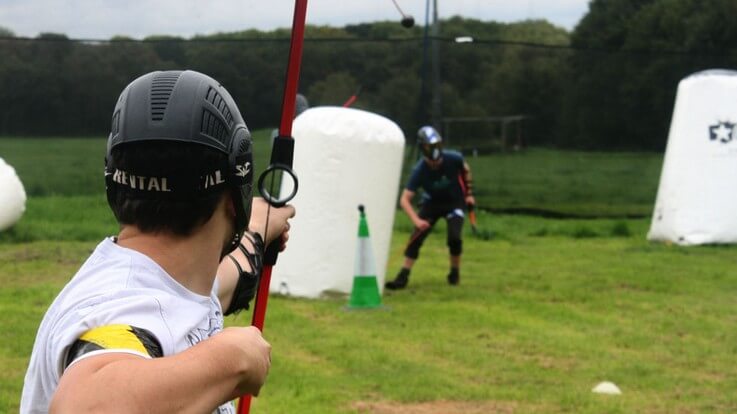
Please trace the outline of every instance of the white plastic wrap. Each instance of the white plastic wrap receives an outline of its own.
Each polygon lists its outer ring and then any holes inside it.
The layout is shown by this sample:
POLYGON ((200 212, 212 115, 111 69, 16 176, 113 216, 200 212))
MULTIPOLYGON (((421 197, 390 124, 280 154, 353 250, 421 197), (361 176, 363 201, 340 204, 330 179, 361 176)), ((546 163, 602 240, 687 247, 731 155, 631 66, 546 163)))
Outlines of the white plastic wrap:
POLYGON ((383 286, 399 189, 405 139, 401 130, 393 121, 376 114, 356 109, 337 107, 316 107, 307 110, 296 118, 293 129, 295 144, 294 168, 299 180, 299 191, 292 203, 298 212, 292 222, 287 250, 281 254, 273 271, 270 287, 272 292, 293 296, 315 298, 335 293, 348 295, 352 287, 359 218, 358 204, 363 204, 366 210, 379 286, 383 286))
POLYGON ((715 243, 733 243, 737 241, 737 146, 737 71, 710 70, 694 74, 684 79, 679 83, 658 192, 648 238, 650 240, 668 241, 683 245, 691 245, 715 243))
POLYGON ((26 194, 23 186, 13 167, 8 164, 0 157, 0 231, 6 230, 20 220, 25 210, 26 194))

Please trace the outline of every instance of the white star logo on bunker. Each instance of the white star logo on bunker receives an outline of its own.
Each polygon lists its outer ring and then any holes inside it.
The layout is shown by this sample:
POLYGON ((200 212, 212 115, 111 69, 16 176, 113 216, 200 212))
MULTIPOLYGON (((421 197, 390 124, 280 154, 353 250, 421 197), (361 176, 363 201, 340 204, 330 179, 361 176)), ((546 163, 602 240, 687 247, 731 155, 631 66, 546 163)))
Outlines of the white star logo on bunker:
POLYGON ((726 122, 721 121, 714 125, 709 126, 709 139, 712 141, 718 141, 722 143, 726 143, 730 142, 734 138, 733 134, 736 123, 726 122))

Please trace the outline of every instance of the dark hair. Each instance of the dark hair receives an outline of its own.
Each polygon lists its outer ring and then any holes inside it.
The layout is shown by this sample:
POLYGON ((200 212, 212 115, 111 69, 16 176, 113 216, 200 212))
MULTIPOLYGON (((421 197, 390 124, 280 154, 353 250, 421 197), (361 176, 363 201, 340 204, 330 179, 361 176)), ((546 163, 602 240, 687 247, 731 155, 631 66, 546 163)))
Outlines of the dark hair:
MULTIPOLYGON (((123 187, 115 186, 110 204, 114 214, 119 223, 123 225, 134 225, 146 233, 165 232, 180 236, 190 235, 195 229, 209 220, 213 214, 226 189, 206 194, 195 194, 184 198, 156 197, 135 194, 127 191, 123 187)), ((119 169, 129 171, 150 171, 154 169, 164 174, 186 173, 190 171, 204 171, 227 162, 227 155, 200 144, 166 141, 145 141, 121 145, 111 151, 111 162, 119 169)))

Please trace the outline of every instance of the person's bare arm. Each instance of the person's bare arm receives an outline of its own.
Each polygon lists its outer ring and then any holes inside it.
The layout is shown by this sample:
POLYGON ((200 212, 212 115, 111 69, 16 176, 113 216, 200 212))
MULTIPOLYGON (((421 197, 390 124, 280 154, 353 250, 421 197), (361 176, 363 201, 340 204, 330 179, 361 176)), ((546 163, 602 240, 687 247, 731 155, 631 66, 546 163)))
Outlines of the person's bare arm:
POLYGON ((415 226, 421 230, 424 230, 431 226, 428 221, 421 219, 417 213, 416 213, 412 204, 412 200, 415 194, 412 190, 404 189, 400 197, 400 205, 415 226))
POLYGON ((254 197, 252 204, 252 210, 248 230, 254 232, 259 233, 267 246, 273 241, 280 238, 289 229, 289 225, 288 221, 295 216, 295 208, 291 205, 287 205, 279 208, 271 207, 270 209, 268 204, 262 197, 254 197), (268 229, 265 227, 268 223, 268 229))
POLYGON ((468 163, 464 161, 463 164, 463 180, 466 188, 465 199, 465 203, 468 205, 475 205, 475 198, 473 195, 473 188, 472 175, 470 167, 468 163))
POLYGON ((52 399, 49 412, 53 414, 120 413, 194 413, 199 414, 210 413, 220 405, 245 394, 257 395, 265 381, 270 365, 270 347, 256 327, 229 328, 179 354, 160 358, 148 359, 125 353, 111 353, 88 357, 71 365, 62 376, 52 399))

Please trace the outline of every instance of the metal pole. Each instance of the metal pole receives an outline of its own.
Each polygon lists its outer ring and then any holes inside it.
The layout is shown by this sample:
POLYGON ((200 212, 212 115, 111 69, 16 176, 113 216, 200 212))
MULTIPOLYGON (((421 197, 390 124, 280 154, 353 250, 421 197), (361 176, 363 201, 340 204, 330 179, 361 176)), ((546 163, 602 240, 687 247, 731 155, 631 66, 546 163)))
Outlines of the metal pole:
POLYGON ((440 75, 440 69, 439 65, 440 61, 439 50, 439 28, 438 15, 437 0, 433 0, 433 17, 432 34, 433 38, 432 43, 432 62, 433 86, 432 107, 431 114, 432 124, 436 129, 441 130, 442 106, 441 108, 440 75))
POLYGON ((416 121, 421 125, 427 125, 430 112, 428 105, 428 75, 429 47, 430 9, 430 0, 426 0, 425 11, 425 21, 423 31, 423 45, 421 69, 421 88, 419 100, 417 108, 417 117, 416 121))

